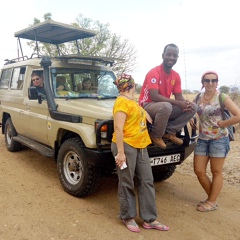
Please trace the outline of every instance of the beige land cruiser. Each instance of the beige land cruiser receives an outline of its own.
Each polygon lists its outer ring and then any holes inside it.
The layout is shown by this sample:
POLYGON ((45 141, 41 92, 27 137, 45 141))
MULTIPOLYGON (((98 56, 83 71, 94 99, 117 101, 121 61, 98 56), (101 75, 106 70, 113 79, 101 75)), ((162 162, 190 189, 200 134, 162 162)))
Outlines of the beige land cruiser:
MULTIPOLYGON (((95 36, 93 31, 72 26, 49 20, 14 33, 20 45, 21 38, 36 41, 36 52, 29 57, 24 55, 21 48, 21 55, 15 59, 7 60, 0 73, 0 119, 7 149, 12 152, 20 151, 24 145, 35 150, 46 156, 56 158, 59 178, 63 188, 66 192, 78 197, 84 197, 94 192, 99 184, 99 178, 103 172, 113 173, 115 169, 115 162, 110 149, 113 127, 112 107, 118 94, 116 87, 113 83, 116 78, 111 68, 115 60, 106 57, 86 56, 81 55, 78 46, 78 40, 95 36), (38 48, 38 42, 48 43, 56 45, 59 55, 56 57, 40 56, 38 48), (74 41, 79 54, 65 55, 61 54, 59 50, 59 44, 74 41), (31 75, 36 70, 44 79, 44 94, 38 91, 36 87, 32 86, 31 75), (85 79, 90 81, 92 91, 82 89, 85 79)), ((195 137, 190 136, 186 126, 179 137, 183 137, 184 143, 181 147, 168 142, 168 148, 163 150, 152 145, 148 147, 153 173, 155 180, 164 180, 170 177, 174 172, 177 164, 181 164, 192 152, 195 146, 195 137)))

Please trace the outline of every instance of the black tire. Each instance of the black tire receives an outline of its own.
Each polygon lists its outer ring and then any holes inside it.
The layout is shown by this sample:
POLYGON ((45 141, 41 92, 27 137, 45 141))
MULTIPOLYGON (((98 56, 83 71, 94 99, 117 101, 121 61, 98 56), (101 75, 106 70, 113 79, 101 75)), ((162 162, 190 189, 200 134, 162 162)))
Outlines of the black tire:
POLYGON ((153 177, 155 182, 162 181, 163 181, 171 177, 175 171, 176 167, 175 165, 170 165, 172 166, 168 166, 163 169, 165 170, 161 169, 160 171, 160 168, 158 172, 158 170, 153 170, 153 177))
POLYGON ((4 132, 5 134, 5 143, 8 150, 8 151, 12 152, 16 152, 21 150, 22 148, 22 144, 13 140, 13 137, 18 135, 12 123, 11 118, 8 118, 5 124, 4 132))
POLYGON ((93 193, 98 189, 99 183, 100 174, 98 170, 87 162, 87 158, 82 146, 82 142, 77 138, 73 138, 65 141, 61 146, 58 154, 57 163, 58 173, 60 181, 64 190, 70 194, 77 197, 84 197, 93 193))

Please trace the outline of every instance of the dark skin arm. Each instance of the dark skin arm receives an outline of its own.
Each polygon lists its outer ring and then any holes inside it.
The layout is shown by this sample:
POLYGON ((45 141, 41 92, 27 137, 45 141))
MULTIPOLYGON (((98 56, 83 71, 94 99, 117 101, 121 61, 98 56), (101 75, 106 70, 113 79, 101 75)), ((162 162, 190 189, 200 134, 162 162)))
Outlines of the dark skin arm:
POLYGON ((192 111, 192 103, 187 100, 185 100, 182 94, 182 93, 175 94, 175 99, 171 99, 163 96, 158 93, 158 90, 154 89, 149 89, 150 97, 154 102, 168 102, 172 104, 173 105, 178 106, 184 111, 192 111))

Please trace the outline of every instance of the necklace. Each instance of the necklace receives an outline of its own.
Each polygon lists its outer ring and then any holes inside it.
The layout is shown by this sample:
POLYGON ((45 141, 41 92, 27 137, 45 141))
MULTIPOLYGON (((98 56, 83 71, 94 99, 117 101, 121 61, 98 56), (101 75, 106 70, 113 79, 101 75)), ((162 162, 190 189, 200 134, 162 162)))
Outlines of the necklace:
POLYGON ((204 92, 204 100, 208 102, 212 99, 215 94, 216 90, 214 92, 209 99, 206 99, 205 94, 204 92))
POLYGON ((120 94, 120 95, 125 97, 131 100, 133 100, 133 98, 131 98, 123 94, 120 94))

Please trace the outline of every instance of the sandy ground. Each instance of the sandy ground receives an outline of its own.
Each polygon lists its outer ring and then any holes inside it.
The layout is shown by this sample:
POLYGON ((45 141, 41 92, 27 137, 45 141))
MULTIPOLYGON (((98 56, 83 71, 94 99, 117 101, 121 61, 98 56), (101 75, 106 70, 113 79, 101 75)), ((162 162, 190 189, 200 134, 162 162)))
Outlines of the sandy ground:
MULTIPOLYGON (((160 232, 156 230, 148 230, 141 228, 141 233, 132 233, 126 229, 122 222, 118 219, 117 176, 102 177, 100 187, 94 195, 81 199, 72 196, 63 191, 57 176, 56 164, 53 159, 44 157, 29 149, 16 153, 11 153, 6 150, 3 135, 0 135, 0 150, 1 154, 0 163, 0 240, 31 240, 35 239, 54 240, 74 239, 79 240, 94 240, 103 239, 110 240, 127 239, 145 240, 143 239, 188 240, 240 240, 240 181, 239 177, 240 161, 240 148, 239 140, 231 143, 232 148, 224 168, 225 185, 218 200, 219 206, 217 211, 206 213, 196 211, 196 205, 198 201, 204 199, 205 195, 192 171, 192 155, 180 166, 172 177, 164 182, 155 184, 156 188, 156 198, 160 221, 170 226, 170 230, 166 232, 160 232)), ((141 219, 137 218, 137 222, 142 225, 141 219)))

